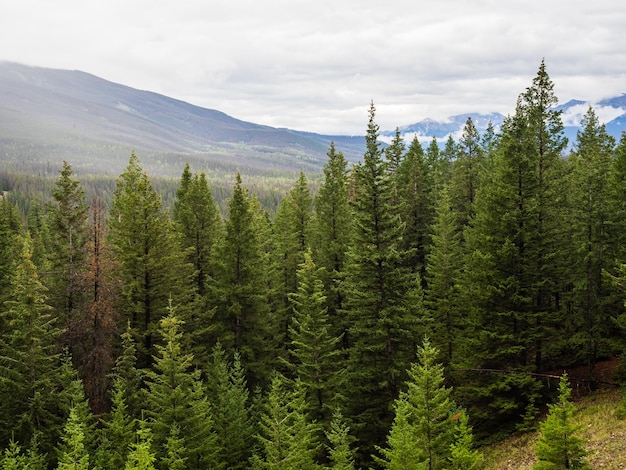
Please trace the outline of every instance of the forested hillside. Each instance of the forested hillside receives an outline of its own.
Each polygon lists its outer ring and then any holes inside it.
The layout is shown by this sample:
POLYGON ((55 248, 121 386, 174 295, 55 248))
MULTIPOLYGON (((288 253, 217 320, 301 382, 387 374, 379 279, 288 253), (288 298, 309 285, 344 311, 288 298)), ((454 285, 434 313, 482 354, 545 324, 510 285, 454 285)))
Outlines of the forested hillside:
POLYGON ((288 184, 287 194, 252 191, 240 174, 234 175, 227 192, 210 184, 206 173, 186 164, 178 180, 156 184, 142 166, 141 156, 132 152, 126 167, 107 191, 93 191, 93 180, 77 178, 70 162, 60 162, 56 179, 26 200, 9 172, 2 178, 9 191, 0 200, 0 437, 3 468, 116 469, 315 469, 319 468, 476 469, 484 462, 478 446, 537 425, 547 404, 551 404, 536 453, 541 462, 558 463, 564 452, 570 469, 584 464, 583 440, 571 439, 571 387, 596 388, 595 363, 624 353, 626 261, 626 134, 616 143, 590 108, 569 153, 553 87, 544 63, 498 134, 491 128, 481 135, 468 117, 462 137, 441 149, 437 143, 404 142, 399 132, 388 147, 381 145, 373 102, 369 110, 364 158, 353 166, 331 143, 320 180, 313 182, 303 171, 288 184), (586 378, 555 383, 555 372, 583 365, 586 378))

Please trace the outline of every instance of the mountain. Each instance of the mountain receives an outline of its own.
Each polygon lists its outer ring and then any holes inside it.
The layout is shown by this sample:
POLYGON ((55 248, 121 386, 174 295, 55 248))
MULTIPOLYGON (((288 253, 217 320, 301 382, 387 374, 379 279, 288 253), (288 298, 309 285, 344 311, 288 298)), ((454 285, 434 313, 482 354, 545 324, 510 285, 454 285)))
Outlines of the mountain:
POLYGON ((195 169, 220 170, 231 173, 237 169, 257 173, 283 171, 319 171, 324 162, 331 141, 352 161, 363 155, 364 137, 328 136, 269 127, 239 120, 216 110, 207 109, 151 92, 138 90, 102 79, 84 72, 42 68, 4 62, 0 64, 0 160, 6 165, 36 168, 48 162, 56 167, 65 158, 75 167, 86 171, 118 174, 125 166, 131 151, 135 150, 146 168, 158 174, 179 175, 185 161, 190 161, 195 169))
MULTIPOLYGON (((111 82, 84 72, 33 67, 0 61, 0 161, 3 169, 36 172, 55 172, 62 160, 68 160, 78 172, 118 175, 126 165, 131 151, 135 150, 146 170, 155 175, 178 176, 186 160, 196 170, 204 170, 214 178, 240 171, 249 174, 274 176, 301 170, 319 173, 332 140, 349 161, 357 162, 362 157, 365 147, 364 136, 331 136, 260 125, 240 120, 216 110, 207 109, 151 92, 139 90, 111 82)), ((601 121, 606 123, 607 131, 618 139, 626 127, 626 94, 593 103, 573 99, 557 107, 563 112, 566 135, 573 146, 581 119, 592 104, 601 121)), ((501 113, 480 114, 469 113, 456 115, 440 121, 427 119, 398 128, 407 142, 417 135, 425 146, 435 136, 442 145, 448 136, 459 139, 467 118, 471 117, 478 130, 483 133, 490 121, 497 131, 505 118, 501 113)), ((394 137, 395 131, 382 131, 381 140, 388 142, 394 137)))
MULTIPOLYGON (((474 124, 480 133, 487 129, 489 122, 498 130, 503 121, 505 116, 499 113, 482 114, 476 113, 469 113, 452 116, 443 121, 438 121, 428 118, 410 125, 407 125, 397 128, 406 140, 410 140, 416 135, 424 145, 429 143, 422 140, 431 139, 434 137, 440 142, 448 138, 449 134, 456 140, 460 135, 468 117, 471 117, 474 124)), ((395 131, 385 131, 380 133, 387 141, 395 135, 395 131)))
MULTIPOLYGON (((595 103, 581 100, 571 100, 556 107, 556 109, 562 111, 565 135, 568 139, 570 147, 574 145, 582 117, 587 112, 589 105, 593 107, 601 122, 605 123, 607 132, 619 141, 622 131, 626 131, 626 93, 621 96, 602 100, 595 103)), ((505 116, 499 113, 482 114, 478 113, 467 113, 449 117, 439 121, 427 118, 413 124, 402 126, 398 128, 405 141, 411 141, 415 135, 423 145, 428 145, 432 138, 436 138, 441 146, 445 145, 445 140, 451 135, 455 140, 459 139, 468 117, 470 117, 480 134, 486 130, 490 121, 496 130, 500 128, 505 116)), ((395 136, 395 130, 381 132, 382 139, 388 143, 395 136)))

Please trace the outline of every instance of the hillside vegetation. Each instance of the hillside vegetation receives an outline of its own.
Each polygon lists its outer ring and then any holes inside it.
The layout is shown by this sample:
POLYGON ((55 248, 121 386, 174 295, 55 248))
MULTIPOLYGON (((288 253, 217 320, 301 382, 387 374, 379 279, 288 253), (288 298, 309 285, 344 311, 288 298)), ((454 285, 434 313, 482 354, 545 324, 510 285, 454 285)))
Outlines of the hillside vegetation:
MULTIPOLYGON (((575 404, 578 410, 574 420, 581 426, 580 436, 587 440, 585 447, 589 452, 588 461, 593 469, 616 470, 626 468, 626 420, 621 420, 616 417, 615 411, 622 398, 620 391, 616 387, 603 389, 575 400, 575 404)), ((485 470, 531 470, 535 460, 534 449, 538 436, 538 431, 537 432, 519 433, 483 449, 486 457, 485 470)))

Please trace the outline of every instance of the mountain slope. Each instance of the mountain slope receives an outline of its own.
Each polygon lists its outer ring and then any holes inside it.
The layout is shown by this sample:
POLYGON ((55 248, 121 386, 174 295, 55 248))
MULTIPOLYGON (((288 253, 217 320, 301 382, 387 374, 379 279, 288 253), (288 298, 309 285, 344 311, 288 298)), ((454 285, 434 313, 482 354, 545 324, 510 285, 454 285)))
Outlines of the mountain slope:
POLYGON ((318 171, 323 163, 331 140, 344 143, 345 149, 338 146, 349 158, 358 158, 364 145, 363 138, 337 138, 268 127, 239 120, 218 111, 199 107, 161 95, 116 84, 83 72, 30 67, 12 63, 0 63, 0 158, 5 161, 56 162, 63 158, 71 159, 74 165, 92 167, 97 160, 100 169, 123 168, 131 149, 135 149, 147 166, 156 166, 159 173, 170 173, 163 160, 178 160, 174 173, 180 172, 183 160, 194 160, 200 167, 247 168, 257 172, 283 170, 292 171, 300 169, 318 171))

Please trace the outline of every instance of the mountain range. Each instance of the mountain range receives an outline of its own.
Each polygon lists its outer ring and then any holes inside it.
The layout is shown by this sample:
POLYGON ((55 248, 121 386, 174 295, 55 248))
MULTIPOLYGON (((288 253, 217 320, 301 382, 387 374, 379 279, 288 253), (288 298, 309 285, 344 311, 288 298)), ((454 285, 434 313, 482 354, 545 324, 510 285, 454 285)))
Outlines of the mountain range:
MULTIPOLYGON (((236 171, 273 175, 278 173, 300 171, 319 172, 324 162, 331 140, 349 161, 359 161, 366 145, 362 136, 323 135, 255 124, 237 119, 217 110, 207 109, 151 92, 139 90, 105 80, 85 72, 34 67, 0 61, 0 163, 6 169, 19 169, 23 171, 41 171, 50 166, 56 170, 61 160, 68 160, 79 172, 117 175, 124 168, 133 149, 139 155, 145 168, 154 174, 178 176, 186 160, 197 170, 226 174, 236 171)), ((407 141, 416 134, 425 145, 434 137, 441 141, 449 135, 458 138, 469 115, 480 132, 491 122, 497 129, 505 117, 500 113, 483 114, 469 113, 450 117, 442 121, 427 119, 398 128, 407 141)), ((572 143, 575 139, 580 119, 591 103, 601 119, 606 118, 607 131, 617 138, 626 127, 626 94, 596 103, 573 100, 561 105, 567 134, 572 143)), ((389 140, 396 130, 381 132, 381 140, 389 140)))

